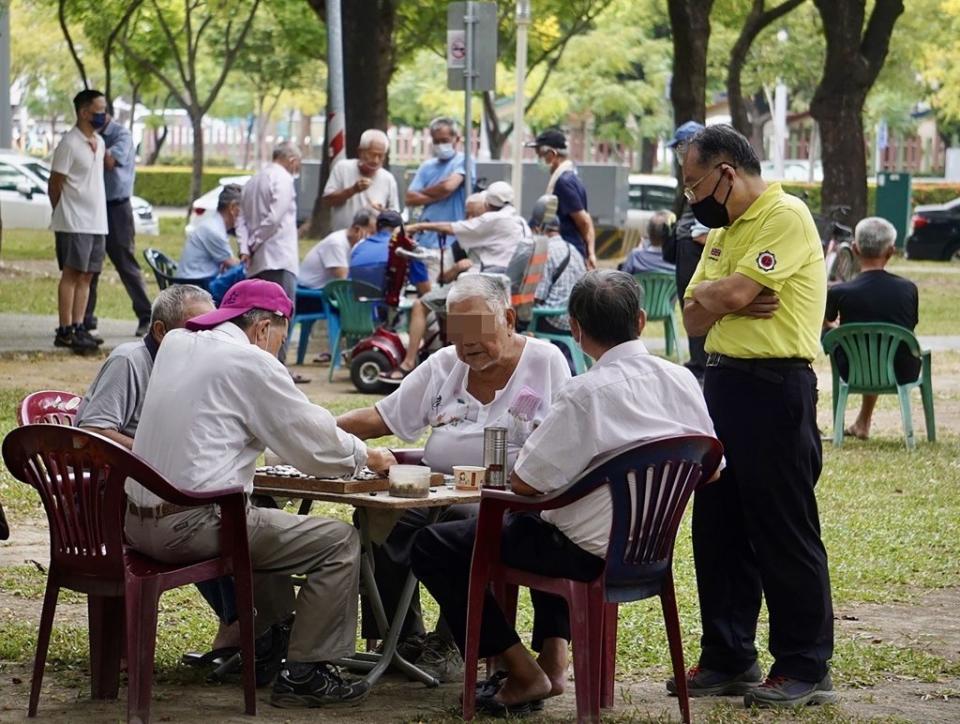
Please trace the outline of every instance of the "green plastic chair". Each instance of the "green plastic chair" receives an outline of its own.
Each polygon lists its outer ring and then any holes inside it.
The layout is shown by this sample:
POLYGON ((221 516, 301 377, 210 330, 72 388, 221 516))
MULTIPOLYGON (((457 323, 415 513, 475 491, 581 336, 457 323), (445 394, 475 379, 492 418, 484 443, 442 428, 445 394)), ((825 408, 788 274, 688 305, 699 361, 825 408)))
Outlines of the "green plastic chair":
POLYGON ((830 356, 833 382, 834 444, 841 447, 844 434, 844 414, 849 394, 898 394, 902 421, 908 449, 915 449, 915 439, 910 406, 910 391, 916 387, 920 388, 924 412, 928 441, 935 442, 936 438, 930 351, 921 349, 913 332, 897 325, 882 323, 843 324, 827 333, 822 340, 823 349, 830 356), (921 372, 918 380, 898 385, 894 369, 894 361, 899 344, 904 344, 914 356, 921 360, 921 372), (842 348, 849 363, 848 380, 841 379, 836 360, 836 352, 842 348))
POLYGON ((565 315, 569 312, 564 308, 533 307, 529 329, 535 338, 556 342, 565 346, 570 352, 573 361, 576 374, 583 374, 592 364, 592 359, 582 351, 573 339, 572 335, 559 332, 548 332, 538 331, 538 323, 540 319, 565 315))
POLYGON ((675 277, 672 273, 662 272, 642 272, 634 275, 643 292, 643 306, 646 312, 648 322, 663 321, 665 331, 666 355, 675 358, 679 364, 682 360, 682 354, 679 343, 679 327, 676 314, 677 289, 675 277))
POLYGON ((335 369, 334 360, 339 358, 342 340, 346 339, 348 345, 352 347, 358 341, 373 334, 376 326, 374 314, 376 309, 382 300, 382 290, 362 282, 345 279, 327 281, 323 289, 332 306, 337 310, 340 323, 340 332, 335 341, 331 350, 331 364, 327 381, 332 382, 335 369))

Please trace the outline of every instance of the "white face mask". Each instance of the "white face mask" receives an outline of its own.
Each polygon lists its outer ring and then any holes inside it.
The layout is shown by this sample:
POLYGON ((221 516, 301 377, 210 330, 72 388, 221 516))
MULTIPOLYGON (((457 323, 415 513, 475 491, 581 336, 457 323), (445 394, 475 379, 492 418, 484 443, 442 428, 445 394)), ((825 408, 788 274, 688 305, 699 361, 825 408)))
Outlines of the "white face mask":
POLYGON ((538 165, 542 168, 549 171, 551 167, 550 161, 544 156, 538 156, 538 165))
POLYGON ((452 143, 443 143, 433 145, 433 155, 440 160, 450 160, 455 154, 455 150, 452 143))

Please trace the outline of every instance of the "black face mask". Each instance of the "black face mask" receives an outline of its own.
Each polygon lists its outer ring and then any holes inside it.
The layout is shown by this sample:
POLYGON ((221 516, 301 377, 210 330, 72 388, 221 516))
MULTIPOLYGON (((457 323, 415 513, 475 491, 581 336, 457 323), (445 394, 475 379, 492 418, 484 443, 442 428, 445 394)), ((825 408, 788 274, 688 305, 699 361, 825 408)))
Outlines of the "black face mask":
POLYGON ((720 228, 730 225, 730 219, 726 204, 732 191, 732 185, 728 190, 723 202, 718 201, 713 197, 723 179, 722 174, 711 194, 700 201, 690 204, 690 208, 698 222, 709 228, 720 228))

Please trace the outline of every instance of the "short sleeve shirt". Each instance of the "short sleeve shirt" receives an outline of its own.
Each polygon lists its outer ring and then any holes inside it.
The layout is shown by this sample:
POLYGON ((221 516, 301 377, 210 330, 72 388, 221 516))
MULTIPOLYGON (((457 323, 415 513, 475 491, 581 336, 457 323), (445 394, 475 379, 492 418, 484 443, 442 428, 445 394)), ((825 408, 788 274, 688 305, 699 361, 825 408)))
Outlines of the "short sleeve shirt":
POLYGON ((135 437, 150 375, 153 367, 153 360, 145 344, 141 341, 122 344, 115 348, 104 363, 80 404, 76 421, 77 426, 100 428, 117 431, 130 437, 135 437))
POLYGON ((102 235, 108 234, 103 164, 105 149, 104 141, 99 134, 94 134, 96 151, 91 148, 87 138, 79 128, 74 126, 63 136, 54 153, 50 170, 66 177, 59 202, 52 212, 51 227, 53 231, 102 235))
POLYGON ((585 257, 587 253, 586 243, 571 215, 579 211, 588 210, 586 188, 575 171, 568 171, 561 174, 555 184, 554 192, 558 200, 557 211, 561 236, 570 243, 585 257))
POLYGON ((701 259, 685 293, 685 298, 691 298, 698 283, 721 279, 736 273, 744 275, 778 294, 780 306, 771 319, 759 319, 732 313, 724 316, 709 329, 705 344, 706 351, 741 358, 798 358, 813 360, 820 350, 820 335, 826 298, 826 273, 821 241, 811 215, 803 201, 783 191, 780 183, 772 183, 730 227, 710 231, 701 259))
POLYGON ((503 270, 507 268, 520 240, 531 238, 531 232, 526 222, 516 211, 511 204, 500 209, 486 212, 475 218, 456 222, 451 224, 460 246, 479 267, 478 271, 492 267, 503 270))
MULTIPOLYGON (((389 256, 389 244, 392 232, 387 228, 361 241, 354 246, 350 255, 350 261, 349 278, 367 283, 384 290, 389 256)), ((412 284, 419 284, 428 281, 429 277, 426 267, 419 260, 411 260, 408 269, 408 282, 412 284)))
POLYGON ((107 201, 117 201, 130 198, 133 193, 135 178, 135 158, 136 152, 131 132, 124 125, 111 120, 101 132, 107 151, 115 161, 115 167, 111 170, 104 170, 104 177, 106 197, 107 201))
POLYGON ((458 359, 454 346, 445 347, 429 357, 405 378, 397 390, 375 405, 391 433, 407 441, 416 441, 427 428, 431 430, 425 448, 424 463, 433 469, 449 473, 454 465, 483 466, 483 428, 491 426, 507 427, 508 469, 512 467, 521 446, 547 415, 553 401, 570 379, 570 372, 562 353, 550 343, 526 337, 524 348, 516 368, 506 385, 497 392, 493 401, 483 405, 467 391, 469 367, 458 359), (531 414, 515 414, 516 405, 521 399, 528 401, 521 406, 531 414))
MULTIPOLYGON (((463 153, 457 153, 450 160, 429 159, 419 167, 410 185, 408 190, 418 192, 442 182, 454 173, 465 177, 465 161, 463 153)), ((466 183, 461 183, 455 191, 441 200, 425 205, 419 219, 423 222, 447 222, 458 221, 465 218, 466 183)), ((438 233, 425 231, 418 234, 418 244, 430 248, 437 248, 439 244, 438 233)), ((448 239, 448 243, 452 243, 453 239, 448 239)))
POLYGON ((304 258, 300 266, 298 281, 300 285, 314 289, 321 289, 332 277, 329 270, 333 268, 349 268, 351 247, 345 228, 331 233, 312 248, 304 258))
POLYGON ((209 211, 187 237, 177 271, 178 276, 189 279, 201 279, 215 276, 219 273, 222 263, 234 256, 232 250, 223 218, 219 212, 209 211))
MULTIPOLYGON (((586 274, 585 259, 567 242, 557 235, 549 238, 547 261, 535 293, 537 303, 550 308, 567 308, 573 287, 586 274), (555 273, 566 260, 566 266, 554 282, 555 273)), ((569 315, 565 315, 545 318, 544 323, 559 330, 570 331, 569 315)))
MULTIPOLYGON (((394 177, 387 169, 380 168, 371 179, 371 185, 365 190, 348 198, 342 205, 331 207, 331 226, 335 229, 345 229, 351 225, 354 215, 361 210, 378 205, 386 209, 400 210, 397 185, 394 177)), ((338 162, 331 172, 324 190, 324 195, 342 190, 354 185, 361 177, 357 159, 347 159, 338 162)))

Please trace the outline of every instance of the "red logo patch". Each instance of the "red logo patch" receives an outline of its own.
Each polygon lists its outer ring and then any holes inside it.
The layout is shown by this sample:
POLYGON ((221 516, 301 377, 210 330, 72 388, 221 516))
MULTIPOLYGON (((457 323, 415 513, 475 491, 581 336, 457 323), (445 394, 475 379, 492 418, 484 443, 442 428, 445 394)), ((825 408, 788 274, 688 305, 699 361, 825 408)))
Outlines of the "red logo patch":
POLYGON ((756 262, 759 269, 766 272, 772 271, 776 265, 776 256, 770 251, 763 251, 757 257, 756 262))
POLYGON ((721 254, 721 250, 720 247, 716 247, 711 248, 710 253, 710 257, 715 258, 719 258, 721 254))

